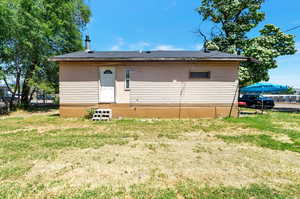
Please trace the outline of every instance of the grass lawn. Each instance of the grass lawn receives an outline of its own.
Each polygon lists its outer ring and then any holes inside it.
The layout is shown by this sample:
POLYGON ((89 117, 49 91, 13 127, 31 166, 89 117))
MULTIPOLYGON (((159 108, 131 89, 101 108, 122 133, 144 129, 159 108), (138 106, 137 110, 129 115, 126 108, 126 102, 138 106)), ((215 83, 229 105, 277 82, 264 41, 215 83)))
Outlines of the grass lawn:
POLYGON ((300 198, 300 114, 276 113, 271 112, 267 114, 241 118, 182 120, 166 120, 134 119, 114 120, 110 122, 94 122, 83 119, 65 119, 58 116, 55 111, 50 112, 36 113, 17 112, 9 116, 0 117, 0 198, 134 198, 138 199, 147 198, 167 199, 172 198, 262 198, 300 198))

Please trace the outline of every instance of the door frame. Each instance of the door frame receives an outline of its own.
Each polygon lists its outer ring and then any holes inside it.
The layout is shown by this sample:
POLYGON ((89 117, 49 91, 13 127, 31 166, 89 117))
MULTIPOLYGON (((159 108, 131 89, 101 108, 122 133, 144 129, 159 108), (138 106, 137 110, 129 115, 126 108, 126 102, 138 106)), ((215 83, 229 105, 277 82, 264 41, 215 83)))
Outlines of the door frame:
POLYGON ((116 103, 116 77, 117 77, 116 72, 116 70, 117 72, 116 67, 108 66, 100 66, 98 69, 99 79, 98 86, 99 84, 98 95, 99 93, 98 97, 99 95, 98 103, 103 104, 112 104, 116 103), (101 74, 103 70, 108 70, 106 69, 112 70, 114 74, 114 98, 112 102, 101 102, 101 92, 102 88, 101 81, 101 74))

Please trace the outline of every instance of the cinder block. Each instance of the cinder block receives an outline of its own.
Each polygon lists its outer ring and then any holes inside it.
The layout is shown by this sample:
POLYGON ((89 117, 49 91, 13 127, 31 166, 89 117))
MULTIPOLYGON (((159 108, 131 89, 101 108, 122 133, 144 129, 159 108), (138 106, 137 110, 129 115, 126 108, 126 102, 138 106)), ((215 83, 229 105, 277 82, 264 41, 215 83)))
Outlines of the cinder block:
POLYGON ((108 121, 112 119, 112 109, 98 109, 95 111, 95 115, 94 113, 92 120, 95 121, 108 121))

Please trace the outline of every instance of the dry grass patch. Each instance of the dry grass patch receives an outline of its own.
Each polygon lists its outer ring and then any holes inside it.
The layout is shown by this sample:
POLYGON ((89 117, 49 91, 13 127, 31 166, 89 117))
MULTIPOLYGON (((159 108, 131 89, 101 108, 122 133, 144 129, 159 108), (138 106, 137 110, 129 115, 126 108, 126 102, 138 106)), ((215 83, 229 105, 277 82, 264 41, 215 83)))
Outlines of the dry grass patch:
POLYGON ((274 186, 278 186, 282 184, 291 184, 295 182, 300 182, 300 155, 290 152, 278 152, 251 146, 247 146, 229 145, 216 139, 209 137, 210 142, 205 141, 200 143, 194 140, 178 141, 174 140, 159 144, 137 141, 131 144, 136 144, 135 149, 128 145, 117 146, 107 145, 99 149, 88 149, 68 151, 60 154, 55 161, 48 162, 44 161, 36 162, 34 166, 28 174, 27 180, 38 176, 41 181, 45 183, 52 179, 61 180, 72 186, 92 185, 94 187, 109 185, 116 187, 129 187, 135 184, 152 184, 158 186, 168 187, 176 184, 183 179, 191 179, 212 186, 218 186, 222 185, 239 187, 255 183, 262 183, 274 186), (144 147, 145 144, 152 145, 152 147, 144 147), (155 149, 151 148, 155 145, 155 149), (167 150, 163 146, 167 146, 167 150))

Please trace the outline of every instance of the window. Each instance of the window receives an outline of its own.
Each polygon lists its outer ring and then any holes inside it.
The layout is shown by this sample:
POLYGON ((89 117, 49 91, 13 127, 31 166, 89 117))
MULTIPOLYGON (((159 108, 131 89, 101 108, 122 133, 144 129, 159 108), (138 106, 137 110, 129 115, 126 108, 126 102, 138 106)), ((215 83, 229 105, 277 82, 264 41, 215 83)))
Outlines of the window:
POLYGON ((104 74, 112 74, 114 73, 110 70, 106 70, 105 69, 104 74))
POLYGON ((192 79, 197 78, 210 79, 210 72, 190 72, 190 78, 192 79))
POLYGON ((130 70, 126 69, 125 72, 125 90, 129 90, 130 88, 130 70))

